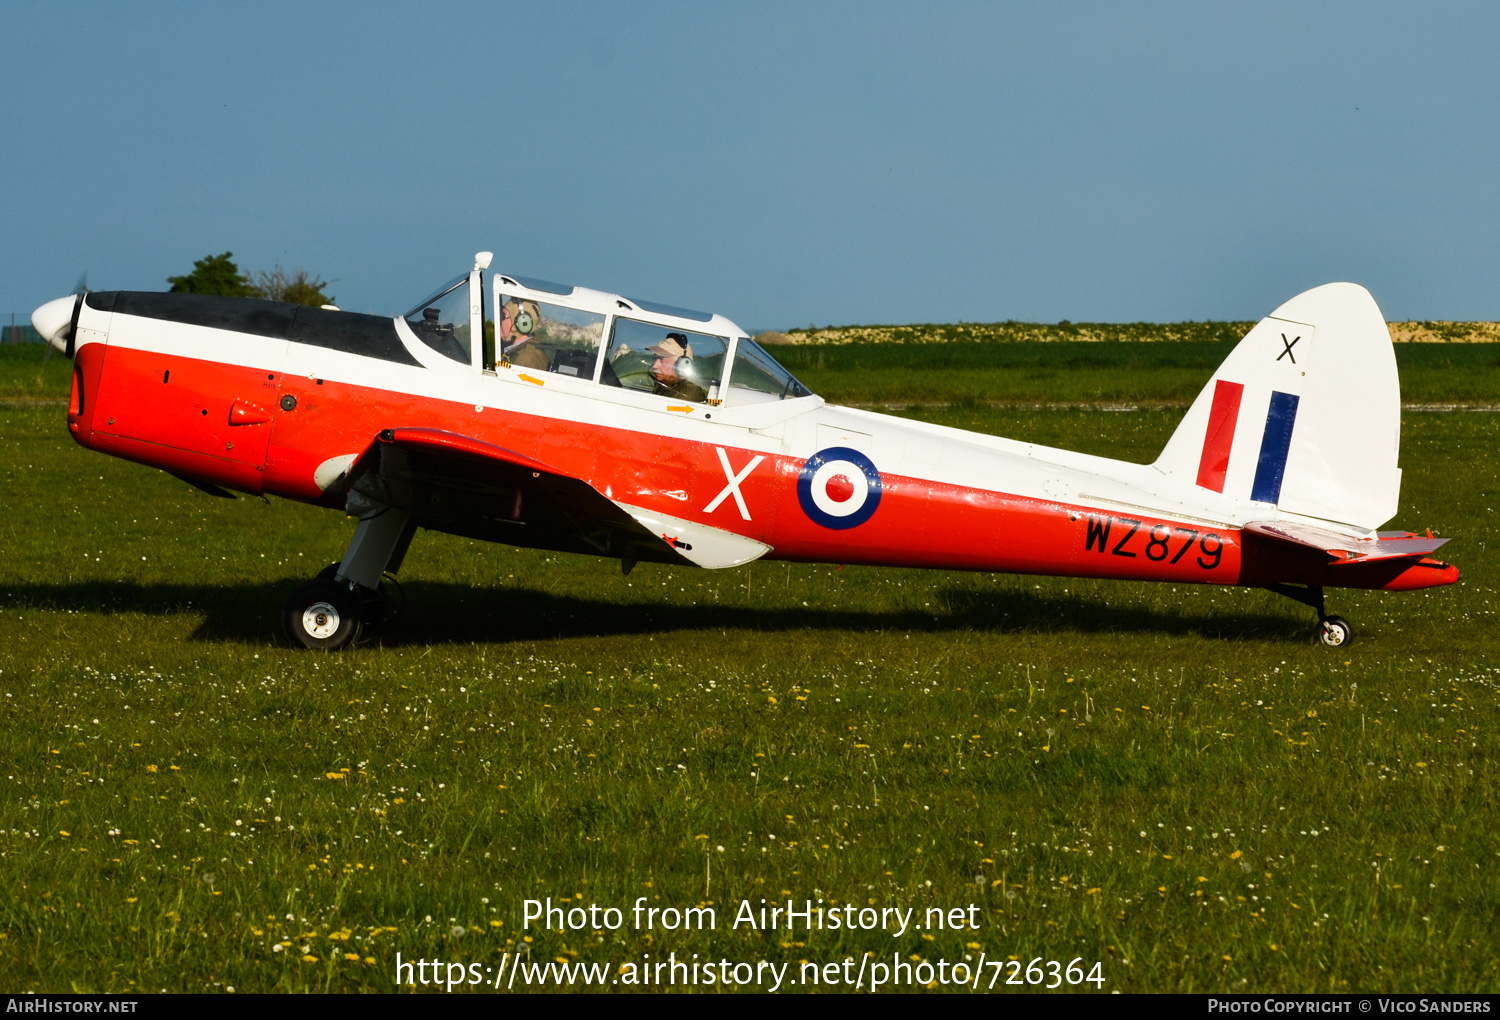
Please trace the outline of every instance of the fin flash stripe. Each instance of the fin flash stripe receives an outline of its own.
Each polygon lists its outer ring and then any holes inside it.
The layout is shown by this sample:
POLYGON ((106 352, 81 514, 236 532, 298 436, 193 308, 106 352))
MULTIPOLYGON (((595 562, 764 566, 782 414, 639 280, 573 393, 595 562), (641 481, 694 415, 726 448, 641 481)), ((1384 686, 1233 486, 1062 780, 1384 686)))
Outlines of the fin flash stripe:
POLYGON ((1197 486, 1216 492, 1223 493, 1244 385, 1220 379, 1216 384, 1197 476, 1197 486))
POLYGON ((1272 391, 1251 497, 1255 501, 1274 504, 1278 503, 1300 398, 1296 395, 1272 391))

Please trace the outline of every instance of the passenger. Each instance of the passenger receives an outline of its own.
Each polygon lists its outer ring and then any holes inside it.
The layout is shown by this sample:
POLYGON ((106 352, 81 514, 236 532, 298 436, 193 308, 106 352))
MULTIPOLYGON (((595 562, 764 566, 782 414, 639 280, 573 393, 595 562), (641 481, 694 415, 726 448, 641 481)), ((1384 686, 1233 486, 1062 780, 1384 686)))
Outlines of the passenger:
POLYGON ((691 375, 693 369, 691 348, 684 334, 677 332, 667 333, 663 341, 646 350, 656 358, 651 369, 655 393, 692 402, 703 402, 707 395, 705 389, 684 376, 691 375))
POLYGON ((500 324, 500 339, 502 355, 513 367, 531 368, 545 371, 550 368, 550 358, 533 340, 533 336, 540 324, 541 317, 537 303, 510 298, 502 308, 502 320, 500 324))

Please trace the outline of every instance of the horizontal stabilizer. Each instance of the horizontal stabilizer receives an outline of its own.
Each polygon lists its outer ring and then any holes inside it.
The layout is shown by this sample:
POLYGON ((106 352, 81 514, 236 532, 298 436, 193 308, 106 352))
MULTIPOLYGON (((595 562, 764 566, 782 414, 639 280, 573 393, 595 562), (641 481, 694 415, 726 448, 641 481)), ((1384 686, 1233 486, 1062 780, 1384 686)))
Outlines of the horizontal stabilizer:
POLYGON ((1251 522, 1244 525, 1244 530, 1273 539, 1323 551, 1333 559, 1334 566, 1406 558, 1421 558, 1434 552, 1450 540, 1406 532, 1381 532, 1375 539, 1359 539, 1304 524, 1279 522, 1251 522))

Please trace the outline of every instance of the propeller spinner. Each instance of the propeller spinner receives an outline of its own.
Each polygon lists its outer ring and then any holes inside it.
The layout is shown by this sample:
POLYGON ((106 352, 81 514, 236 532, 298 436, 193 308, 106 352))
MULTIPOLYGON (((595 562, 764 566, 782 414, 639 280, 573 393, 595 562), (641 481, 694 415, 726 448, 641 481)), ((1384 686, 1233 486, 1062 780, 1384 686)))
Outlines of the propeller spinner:
POLYGON ((83 300, 82 292, 46 302, 32 313, 31 321, 40 336, 53 347, 71 357, 73 353, 74 328, 77 320, 78 310, 83 300))

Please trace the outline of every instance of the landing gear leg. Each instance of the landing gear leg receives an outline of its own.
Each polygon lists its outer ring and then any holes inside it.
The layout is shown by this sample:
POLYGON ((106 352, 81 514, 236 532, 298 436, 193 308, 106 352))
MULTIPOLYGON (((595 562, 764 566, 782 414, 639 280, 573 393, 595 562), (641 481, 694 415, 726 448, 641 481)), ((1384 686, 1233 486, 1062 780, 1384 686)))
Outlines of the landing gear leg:
POLYGON ((1276 583, 1266 586, 1268 590, 1300 602, 1314 609, 1319 614, 1316 635, 1322 645, 1332 648, 1346 648, 1353 643, 1354 635, 1351 624, 1344 617, 1326 614, 1323 587, 1314 585, 1299 586, 1283 583, 1276 583))
POLYGON ((283 604, 283 627, 294 642, 309 649, 340 650, 377 628, 385 614, 386 602, 381 579, 385 571, 397 571, 417 527, 405 512, 364 499, 357 494, 351 494, 348 510, 358 515, 360 522, 342 560, 302 586, 283 604))

